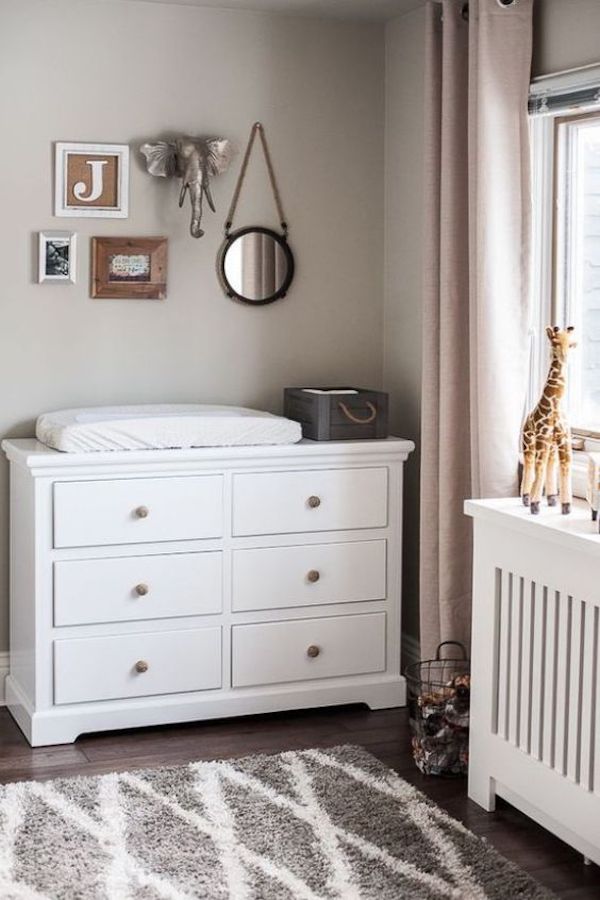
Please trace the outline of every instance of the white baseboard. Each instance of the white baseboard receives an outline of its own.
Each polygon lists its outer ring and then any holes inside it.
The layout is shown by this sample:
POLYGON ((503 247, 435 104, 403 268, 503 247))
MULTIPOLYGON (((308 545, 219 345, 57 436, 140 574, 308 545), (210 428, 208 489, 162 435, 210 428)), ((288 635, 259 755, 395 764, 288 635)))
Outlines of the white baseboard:
POLYGON ((4 652, 0 652, 0 706, 5 705, 5 679, 9 672, 9 655, 8 650, 4 652))
POLYGON ((401 656, 402 674, 404 674, 405 666, 420 661, 420 643, 419 639, 405 632, 403 632, 401 636, 401 656))

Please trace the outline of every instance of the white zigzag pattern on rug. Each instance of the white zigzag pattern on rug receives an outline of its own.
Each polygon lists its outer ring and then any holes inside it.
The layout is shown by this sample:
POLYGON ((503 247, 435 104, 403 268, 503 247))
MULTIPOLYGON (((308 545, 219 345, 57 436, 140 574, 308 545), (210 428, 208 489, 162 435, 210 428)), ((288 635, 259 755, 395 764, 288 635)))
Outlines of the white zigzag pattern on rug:
POLYGON ((227 762, 200 762, 190 766, 203 812, 188 809, 172 797, 162 794, 140 776, 132 773, 112 774, 98 777, 100 818, 95 818, 49 783, 36 782, 7 785, 0 801, 0 896, 18 900, 47 900, 47 896, 15 879, 15 843, 23 821, 27 795, 38 799, 61 818, 94 839, 109 858, 102 887, 108 900, 128 900, 135 895, 136 887, 149 889, 164 900, 194 900, 194 896, 159 874, 148 870, 127 848, 126 823, 120 787, 125 786, 159 805, 213 843, 222 869, 222 894, 238 900, 249 900, 253 896, 248 871, 257 870, 300 900, 329 900, 333 897, 356 900, 362 897, 345 848, 349 848, 439 896, 462 900, 486 900, 486 892, 478 885, 469 866, 463 863, 448 833, 468 831, 440 809, 424 802, 419 792, 389 770, 386 779, 376 777, 354 765, 319 750, 282 753, 278 758, 289 775, 296 799, 279 792, 270 785, 227 762), (396 801, 403 801, 402 814, 413 823, 436 853, 445 877, 421 870, 416 864, 395 857, 383 848, 335 824, 318 799, 306 761, 340 771, 349 778, 396 801), (235 810, 226 799, 225 782, 243 789, 296 818, 313 831, 314 841, 330 868, 326 894, 318 894, 288 867, 248 848, 236 830, 235 810))

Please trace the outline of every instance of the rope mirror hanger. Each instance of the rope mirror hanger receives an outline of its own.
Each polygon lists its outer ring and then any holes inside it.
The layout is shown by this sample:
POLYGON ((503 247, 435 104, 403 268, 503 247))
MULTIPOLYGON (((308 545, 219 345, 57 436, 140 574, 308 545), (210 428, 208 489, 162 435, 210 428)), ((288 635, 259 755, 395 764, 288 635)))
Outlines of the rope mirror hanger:
POLYGON ((252 128, 224 228, 225 236, 217 257, 217 271, 222 288, 228 297, 253 305, 262 305, 270 303, 285 296, 291 284, 294 274, 294 258, 287 241, 288 227, 264 129, 260 122, 255 122, 252 128), (262 148, 282 233, 262 226, 250 226, 233 230, 233 223, 257 134, 262 148))

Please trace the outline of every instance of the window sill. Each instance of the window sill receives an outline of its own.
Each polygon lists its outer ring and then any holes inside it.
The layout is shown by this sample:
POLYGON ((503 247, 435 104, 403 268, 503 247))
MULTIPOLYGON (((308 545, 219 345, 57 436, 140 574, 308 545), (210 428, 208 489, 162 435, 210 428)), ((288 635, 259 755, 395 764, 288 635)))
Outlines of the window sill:
MULTIPOLYGON (((588 472, 588 452, 596 452, 596 448, 588 445, 587 450, 575 450, 573 453, 573 458, 571 470, 573 496, 582 499, 586 501, 588 472)), ((598 452, 600 452, 600 440, 598 443, 598 452)))

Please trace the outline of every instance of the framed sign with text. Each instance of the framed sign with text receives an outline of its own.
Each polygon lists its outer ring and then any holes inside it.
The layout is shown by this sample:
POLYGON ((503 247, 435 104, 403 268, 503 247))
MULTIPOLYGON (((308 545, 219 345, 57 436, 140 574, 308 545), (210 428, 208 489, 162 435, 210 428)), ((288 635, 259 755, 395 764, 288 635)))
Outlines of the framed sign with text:
POLYGON ((129 145, 67 143, 58 141, 55 145, 55 216, 71 217, 128 218, 129 145))
POLYGON ((91 243, 92 270, 91 275, 91 294, 92 298, 117 299, 165 299, 167 284, 167 239, 163 237, 118 238, 114 237, 93 237, 91 243))

